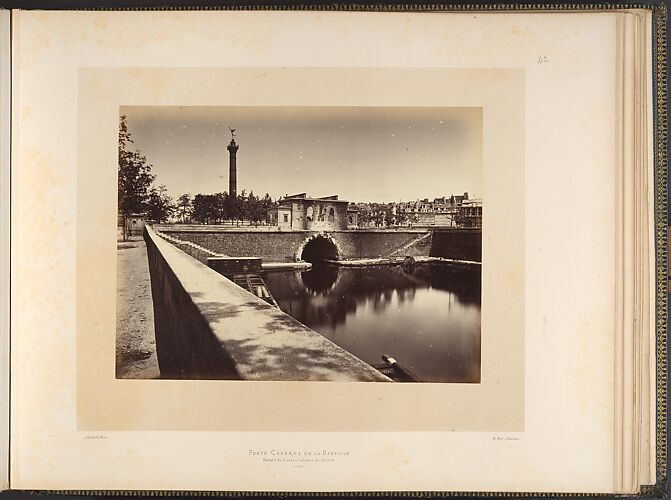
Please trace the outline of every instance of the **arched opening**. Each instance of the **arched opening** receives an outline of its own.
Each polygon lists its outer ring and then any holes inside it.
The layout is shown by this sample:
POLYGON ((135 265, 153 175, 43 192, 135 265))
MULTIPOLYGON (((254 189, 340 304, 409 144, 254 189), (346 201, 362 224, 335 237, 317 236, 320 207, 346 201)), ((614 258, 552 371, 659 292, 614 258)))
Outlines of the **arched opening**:
POLYGON ((337 248, 333 242, 322 236, 317 236, 309 241, 304 247, 301 254, 301 259, 305 261, 313 263, 328 260, 337 260, 339 257, 337 248))

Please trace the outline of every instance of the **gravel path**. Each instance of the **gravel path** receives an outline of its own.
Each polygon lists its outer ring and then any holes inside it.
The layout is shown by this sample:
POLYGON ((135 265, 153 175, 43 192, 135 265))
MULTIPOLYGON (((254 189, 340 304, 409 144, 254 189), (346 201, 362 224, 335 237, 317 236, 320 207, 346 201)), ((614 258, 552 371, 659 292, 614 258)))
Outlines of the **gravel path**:
POLYGON ((146 247, 141 237, 136 236, 125 242, 119 241, 117 245, 117 313, 116 358, 116 378, 137 378, 141 379, 156 378, 160 376, 156 352, 152 298, 146 247))

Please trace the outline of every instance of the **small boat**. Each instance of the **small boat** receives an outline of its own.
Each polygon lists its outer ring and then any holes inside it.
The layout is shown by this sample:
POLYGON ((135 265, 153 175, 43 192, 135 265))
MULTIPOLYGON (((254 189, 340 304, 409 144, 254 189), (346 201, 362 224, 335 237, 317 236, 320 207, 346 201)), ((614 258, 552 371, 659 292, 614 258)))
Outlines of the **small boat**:
POLYGON ((420 380, 407 368, 399 364, 395 358, 387 355, 382 355, 383 364, 373 365, 373 367, 388 377, 397 382, 419 382, 420 380))

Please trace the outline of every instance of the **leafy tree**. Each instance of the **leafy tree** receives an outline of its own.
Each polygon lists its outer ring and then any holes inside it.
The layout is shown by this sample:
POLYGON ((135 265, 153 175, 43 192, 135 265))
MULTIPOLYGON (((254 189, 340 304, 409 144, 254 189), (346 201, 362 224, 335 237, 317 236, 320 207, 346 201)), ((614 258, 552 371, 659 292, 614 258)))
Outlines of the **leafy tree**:
POLYGON ((230 197, 227 192, 212 194, 196 194, 191 203, 191 214, 193 219, 201 223, 221 222, 228 220, 238 222, 248 220, 256 225, 260 222, 266 220, 268 210, 276 205, 267 192, 263 198, 259 198, 251 191, 248 195, 244 190, 236 197, 230 197))
POLYGON ((186 193, 188 194, 183 194, 178 198, 177 203, 177 207, 182 223, 186 222, 189 217, 190 219, 192 205, 191 198, 190 194, 186 193))
POLYGON ((460 227, 465 227, 466 225, 466 218, 463 209, 460 208, 457 213, 453 216, 453 221, 455 226, 460 227))
POLYGON ((396 224, 400 226, 409 224, 409 217, 407 213, 401 211, 401 209, 397 209, 396 218, 396 224))
POLYGON ((214 195, 215 199, 214 201, 215 209, 216 216, 214 218, 218 221, 223 221, 229 218, 229 197, 227 192, 223 192, 221 193, 217 193, 214 195))
POLYGON ((242 200, 241 207, 242 220, 252 220, 252 213, 254 202, 254 196, 252 191, 248 194, 243 190, 242 194, 243 196, 242 200))
POLYGON ((251 190, 247 200, 247 207, 246 212, 248 219, 256 225, 261 221, 266 219, 267 211, 263 202, 264 200, 254 195, 251 190))
POLYGON ((372 218, 371 214, 370 205, 359 206, 358 221, 358 225, 364 227, 369 227, 372 218))
POLYGON ((218 215, 217 199, 215 195, 209 195, 197 194, 194 198, 192 204, 192 213, 195 220, 203 224, 207 224, 209 221, 217 219, 218 215))
POLYGON ((385 204, 383 208, 384 217, 384 221, 388 227, 397 224, 397 218, 394 212, 392 204, 385 204))
POLYGON ((122 218, 123 230, 123 240, 127 239, 126 224, 127 217, 134 213, 145 213, 146 204, 149 199, 151 185, 156 177, 151 172, 151 166, 138 150, 130 151, 129 146, 133 141, 131 135, 127 130, 126 116, 122 114, 120 118, 118 148, 118 211, 122 218))
POLYGON ((267 192, 264 197, 261 199, 261 203, 265 210, 266 209, 272 208, 276 206, 276 201, 275 203, 267 192))
POLYGON ((267 192, 264 197, 259 200, 260 206, 260 210, 263 214, 263 218, 260 220, 265 220, 267 221, 269 209, 277 207, 277 203, 273 201, 269 194, 267 192))
POLYGON ((369 205, 371 206, 370 220, 374 223, 375 227, 384 226, 385 222, 385 207, 382 205, 377 203, 373 203, 369 205))
POLYGON ((238 221, 243 220, 244 216, 244 207, 246 198, 247 196, 244 190, 236 197, 228 196, 228 216, 231 220, 238 221))
POLYGON ((162 185, 157 188, 152 188, 146 203, 146 214, 148 219, 153 220, 159 223, 168 221, 174 212, 176 208, 172 198, 166 194, 166 189, 164 185, 162 185))
POLYGON ((197 222, 204 223, 207 219, 205 215, 205 196, 201 194, 196 194, 192 201, 192 216, 197 222))

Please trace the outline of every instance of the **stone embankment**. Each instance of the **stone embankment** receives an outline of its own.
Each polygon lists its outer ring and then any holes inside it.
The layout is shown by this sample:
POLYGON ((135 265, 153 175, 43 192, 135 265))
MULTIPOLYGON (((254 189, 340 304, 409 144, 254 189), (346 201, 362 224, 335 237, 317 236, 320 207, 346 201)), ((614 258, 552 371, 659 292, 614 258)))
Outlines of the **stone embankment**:
POLYGON ((372 367, 276 308, 244 290, 155 233, 151 228, 147 227, 144 236, 147 247, 153 300, 156 343, 161 376, 169 378, 229 379, 275 381, 296 380, 363 381, 391 381, 372 367))
MULTIPOLYGON (((447 259, 480 262, 481 258, 482 231, 475 229, 446 229, 418 230, 401 229, 383 231, 377 230, 329 231, 328 236, 337 246, 340 252, 338 260, 379 258, 412 256, 417 257, 428 256, 447 259)), ((179 239, 182 244, 190 243, 218 255, 237 256, 254 256, 262 258, 264 263, 295 262, 301 260, 301 252, 307 241, 317 233, 308 231, 271 231, 267 227, 260 231, 246 230, 197 225, 159 225, 155 227, 161 234, 179 239)))

